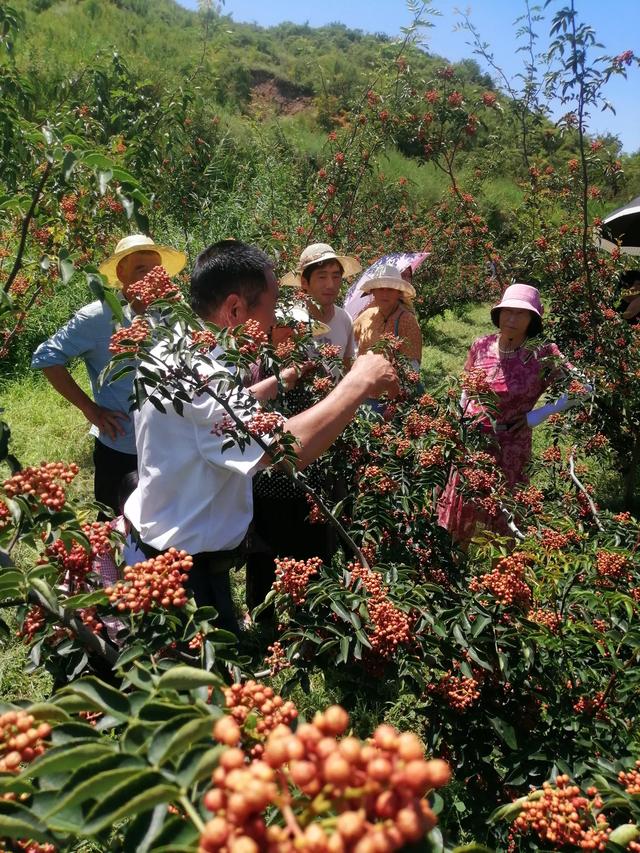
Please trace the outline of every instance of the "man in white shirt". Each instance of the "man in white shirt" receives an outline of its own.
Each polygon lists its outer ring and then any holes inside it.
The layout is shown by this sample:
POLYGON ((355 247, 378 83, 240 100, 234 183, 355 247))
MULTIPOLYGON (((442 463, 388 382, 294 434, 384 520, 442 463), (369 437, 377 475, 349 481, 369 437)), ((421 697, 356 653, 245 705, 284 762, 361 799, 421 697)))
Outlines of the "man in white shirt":
MULTIPOLYGON (((187 582, 198 604, 216 606, 219 626, 238 632, 230 591, 229 570, 239 561, 239 550, 252 518, 252 477, 260 467, 270 464, 270 457, 256 441, 223 450, 226 438, 213 429, 225 413, 220 403, 208 394, 201 394, 185 405, 181 417, 169 406, 164 414, 146 400, 135 418, 140 483, 125 505, 125 514, 139 536, 141 549, 150 556, 171 546, 189 551, 195 560, 187 582)), ((265 333, 274 325, 278 286, 269 258, 258 249, 231 239, 210 246, 197 257, 191 279, 191 305, 202 318, 221 327, 234 327, 253 319, 265 333)), ((311 408, 286 420, 284 428, 295 436, 299 468, 303 468, 323 453, 353 418, 359 405, 367 398, 397 394, 397 380, 393 368, 382 356, 369 353, 355 361, 351 371, 328 396, 311 408)), ((239 417, 246 418, 247 395, 253 390, 261 398, 276 396, 275 378, 246 391, 235 391, 228 402, 239 417)), ((215 367, 225 372, 224 363, 215 367)), ((220 387, 221 380, 211 381, 220 387)))

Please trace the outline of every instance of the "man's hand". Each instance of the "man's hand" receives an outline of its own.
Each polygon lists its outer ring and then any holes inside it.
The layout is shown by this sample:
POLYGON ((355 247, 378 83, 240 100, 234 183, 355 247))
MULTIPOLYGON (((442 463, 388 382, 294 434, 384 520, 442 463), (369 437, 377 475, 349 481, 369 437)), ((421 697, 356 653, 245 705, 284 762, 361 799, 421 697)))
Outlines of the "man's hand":
POLYGON ((91 401, 90 405, 84 408, 83 412, 89 421, 112 440, 116 440, 119 435, 125 435, 125 431, 120 421, 128 421, 129 417, 126 413, 119 411, 111 410, 97 405, 95 402, 91 401))
POLYGON ((380 354, 368 352, 356 358, 350 372, 347 376, 366 383, 368 397, 377 398, 385 394, 391 398, 397 397, 400 390, 396 371, 388 360, 380 354))

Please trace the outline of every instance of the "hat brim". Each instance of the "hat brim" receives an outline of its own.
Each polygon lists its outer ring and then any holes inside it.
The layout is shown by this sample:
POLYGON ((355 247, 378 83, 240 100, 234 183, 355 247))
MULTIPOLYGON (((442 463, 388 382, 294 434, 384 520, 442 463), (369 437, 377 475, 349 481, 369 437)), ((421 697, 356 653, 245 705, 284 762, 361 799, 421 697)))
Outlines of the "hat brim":
POLYGON ((161 257, 161 265, 170 277, 177 275, 185 266, 187 262, 186 254, 169 247, 155 244, 147 244, 132 247, 112 255, 99 266, 99 272, 106 277, 109 285, 116 288, 123 286, 117 276, 117 267, 121 260, 130 255, 138 252, 149 251, 155 252, 161 257))
POLYGON ((401 279, 382 277, 371 279, 363 284, 360 292, 363 294, 368 294, 377 289, 394 289, 404 294, 411 299, 415 298, 416 294, 415 288, 409 283, 401 279))
POLYGON ((302 269, 292 271, 286 274, 280 281, 280 285, 286 287, 302 287, 302 271, 310 266, 332 260, 338 261, 343 269, 343 278, 348 278, 362 272, 362 267, 358 261, 354 258, 349 256, 342 256, 328 253, 306 264, 302 269))

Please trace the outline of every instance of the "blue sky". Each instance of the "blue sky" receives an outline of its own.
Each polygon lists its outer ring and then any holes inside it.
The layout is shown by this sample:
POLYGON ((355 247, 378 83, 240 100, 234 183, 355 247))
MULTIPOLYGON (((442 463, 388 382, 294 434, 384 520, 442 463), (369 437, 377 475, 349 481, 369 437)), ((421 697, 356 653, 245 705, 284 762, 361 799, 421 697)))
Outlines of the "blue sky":
MULTIPOLYGON (((368 32, 383 32, 393 36, 410 23, 412 17, 404 0, 318 0, 312 3, 293 0, 226 0, 221 11, 239 22, 255 22, 265 27, 284 21, 320 26, 333 21, 368 32)), ((473 56, 468 33, 454 30, 460 19, 455 9, 468 9, 472 20, 485 40, 491 44, 497 62, 510 77, 522 71, 521 56, 516 51, 514 20, 524 12, 524 4, 515 0, 435 0, 430 5, 442 14, 428 18, 436 25, 426 32, 426 48, 453 61, 473 56)), ((617 54, 627 49, 637 50, 640 43, 640 6, 636 0, 576 0, 579 19, 591 25, 604 47, 602 53, 617 54)), ((640 120, 639 111, 640 69, 630 68, 628 80, 613 79, 605 92, 616 110, 616 114, 598 112, 591 117, 590 126, 593 133, 611 132, 619 136, 626 152, 640 151, 640 120)), ((541 46, 545 45, 553 11, 568 4, 568 0, 558 0, 540 12, 546 20, 537 25, 541 46)), ((193 9, 197 7, 197 0, 179 0, 183 5, 193 9)), ((539 0, 540 7, 544 6, 543 0, 539 0)), ((483 67, 480 57, 475 57, 483 67)))

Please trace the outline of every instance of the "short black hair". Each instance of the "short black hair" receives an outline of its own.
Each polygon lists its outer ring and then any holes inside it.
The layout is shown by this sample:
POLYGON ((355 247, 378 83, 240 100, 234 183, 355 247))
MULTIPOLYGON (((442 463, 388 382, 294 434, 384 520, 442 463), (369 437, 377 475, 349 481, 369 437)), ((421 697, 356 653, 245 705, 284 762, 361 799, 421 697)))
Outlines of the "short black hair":
POLYGON ((258 302, 262 293, 268 289, 268 282, 264 271, 272 266, 272 262, 266 254, 256 247, 236 240, 228 239, 213 244, 201 252, 196 259, 191 276, 190 293, 190 304, 195 312, 203 317, 216 310, 230 294, 234 293, 244 297, 249 308, 254 307, 258 302))
POLYGON ((305 267, 301 273, 301 277, 309 284, 313 271, 324 267, 330 264, 337 263, 342 273, 344 273, 344 267, 337 258, 330 258, 323 261, 316 262, 305 267))
POLYGON ((126 473, 121 480, 118 487, 118 505, 122 513, 125 504, 128 498, 138 486, 138 480, 139 480, 137 471, 126 473))

